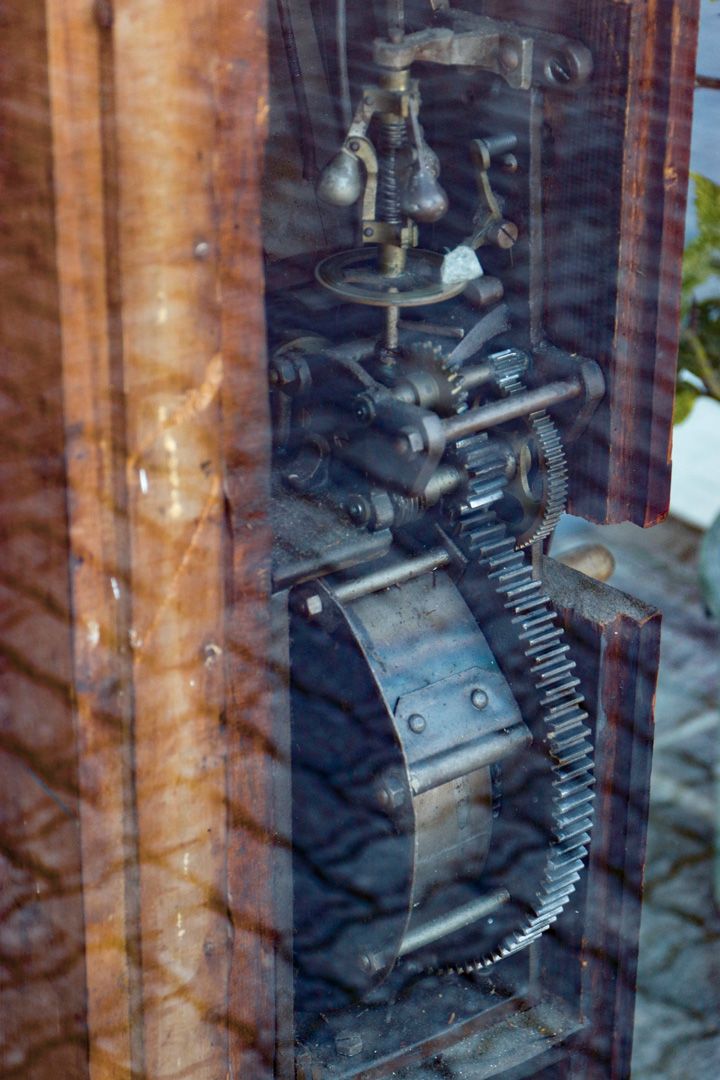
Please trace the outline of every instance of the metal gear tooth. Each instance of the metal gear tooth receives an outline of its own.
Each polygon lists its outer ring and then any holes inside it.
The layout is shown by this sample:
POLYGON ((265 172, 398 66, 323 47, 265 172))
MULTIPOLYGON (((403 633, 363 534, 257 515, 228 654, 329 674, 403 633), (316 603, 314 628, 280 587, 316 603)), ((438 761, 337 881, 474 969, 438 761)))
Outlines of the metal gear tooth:
POLYGON ((594 770, 594 763, 591 757, 592 747, 589 742, 585 741, 573 747, 572 753, 563 752, 562 757, 551 767, 566 780, 571 779, 585 771, 594 770))
MULTIPOLYGON (((523 918, 521 924, 487 954, 460 965, 452 965, 444 969, 465 972, 483 970, 537 940, 562 911, 579 878, 592 824, 593 766, 582 694, 577 690, 580 680, 569 675, 575 667, 574 661, 566 659, 569 647, 562 642, 564 635, 548 597, 542 593, 542 583, 535 580, 512 586, 523 574, 517 560, 516 544, 493 510, 486 510, 462 536, 466 554, 490 572, 487 577, 508 614, 508 623, 528 661, 539 699, 544 741, 555 763, 551 765, 552 775, 555 843, 549 847, 533 913, 523 918)), ((548 503, 550 517, 544 518, 550 532, 563 509, 566 489, 566 468, 561 443, 552 421, 542 412, 531 418, 544 438, 548 461, 552 461, 557 490, 548 503)), ((463 466, 468 470, 470 491, 486 483, 486 476, 476 478, 469 460, 482 464, 488 454, 486 435, 465 440, 457 446, 463 466)), ((523 388, 507 357, 504 375, 497 374, 509 394, 523 388)), ((505 477, 497 476, 497 484, 501 490, 505 477)))
POLYGON ((577 677, 563 682, 559 687, 554 687, 547 691, 542 700, 542 705, 548 705, 554 702, 559 698, 571 694, 581 681, 577 677))
MULTIPOLYGON (((553 531, 565 508, 568 488, 568 471, 562 441, 554 423, 545 410, 538 410, 527 417, 526 422, 534 440, 545 477, 544 490, 537 521, 516 540, 517 548, 523 548, 543 539, 553 531)), ((518 360, 502 358, 494 361, 496 384, 506 397, 522 392, 525 388, 520 378, 522 367, 518 360)))
POLYGON ((546 671, 542 671, 539 675, 543 688, 552 685, 561 679, 565 679, 566 675, 576 667, 575 662, 570 660, 565 663, 560 665, 554 665, 546 671))

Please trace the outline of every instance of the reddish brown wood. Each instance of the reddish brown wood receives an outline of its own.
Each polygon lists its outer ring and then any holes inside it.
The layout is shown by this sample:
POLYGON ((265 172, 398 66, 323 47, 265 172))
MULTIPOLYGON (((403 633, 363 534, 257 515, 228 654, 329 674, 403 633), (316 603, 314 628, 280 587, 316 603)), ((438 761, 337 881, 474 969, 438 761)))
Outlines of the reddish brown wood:
POLYGON ((587 879, 583 937, 579 943, 581 972, 580 1007, 589 1025, 573 1058, 571 1076, 580 1080, 626 1080, 630 1073, 640 919, 650 782, 654 701, 660 642, 660 614, 653 608, 546 558, 543 575, 570 636, 595 728, 596 791, 595 816, 587 879))
POLYGON ((129 1078, 133 1064, 141 1058, 142 1026, 138 920, 137 852, 132 761, 132 678, 128 636, 129 623, 126 496, 124 479, 123 398, 117 391, 117 354, 108 271, 108 225, 117 207, 109 193, 108 134, 104 120, 108 73, 103 62, 104 29, 66 0, 50 0, 48 5, 58 278, 59 282, 70 543, 73 573, 73 637, 80 782, 80 832, 82 843, 90 1075, 129 1078))
POLYGON ((231 1075, 251 1078, 273 1076, 276 1050, 276 957, 277 929, 274 900, 277 869, 273 769, 278 743, 270 696, 269 554, 271 541, 268 522, 270 434, 266 384, 264 311, 260 286, 262 279, 262 241, 260 231, 260 191, 261 159, 268 117, 265 15, 264 2, 241 8, 227 0, 220 0, 218 11, 219 48, 215 87, 217 108, 215 195, 218 209, 219 287, 222 299, 221 344, 225 366, 222 405, 228 527, 226 617, 228 760, 228 901, 233 927, 232 962, 228 987, 231 1075))
POLYGON ((162 0, 149 6, 117 3, 112 27, 117 168, 119 261, 130 573, 119 589, 130 589, 133 709, 134 793, 136 804, 142 977, 143 1067, 148 1077, 189 1075, 210 1079, 226 1073, 226 959, 229 931, 225 893, 226 827, 222 678, 223 627, 222 502, 222 460, 218 425, 223 359, 219 352, 212 176, 215 112, 212 86, 216 63, 215 5, 162 0))
POLYGON ((85 987, 76 751, 72 707, 72 665, 58 298, 54 252, 55 231, 52 180, 52 128, 50 115, 44 2, 32 1, 3 8, 0 42, 0 265, 0 341, 2 421, 0 432, 0 885, 0 954, 3 972, 0 1000, 0 1070, 4 1076, 35 1080, 49 1076, 86 1077, 85 987))

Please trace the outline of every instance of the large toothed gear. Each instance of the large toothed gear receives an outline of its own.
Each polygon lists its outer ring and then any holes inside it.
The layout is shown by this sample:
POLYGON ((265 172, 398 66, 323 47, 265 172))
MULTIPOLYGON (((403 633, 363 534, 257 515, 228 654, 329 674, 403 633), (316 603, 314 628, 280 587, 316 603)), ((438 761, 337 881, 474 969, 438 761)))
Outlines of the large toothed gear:
MULTIPOLYGON (((532 943, 556 920, 572 894, 586 855, 592 821, 593 759, 586 714, 575 667, 557 617, 524 552, 516 550, 515 539, 494 511, 502 497, 504 461, 482 434, 458 444, 458 453, 469 475, 469 488, 459 507, 455 540, 470 562, 457 586, 478 620, 519 703, 524 720, 532 730, 534 758, 519 786, 532 785, 533 798, 523 803, 523 813, 538 817, 518 824, 518 836, 546 833, 546 843, 536 849, 534 882, 525 881, 527 866, 518 872, 505 851, 505 863, 486 870, 505 883, 511 894, 523 893, 523 912, 513 925, 499 919, 496 939, 486 950, 473 958, 442 964, 440 968, 465 973, 486 968, 532 943)), ((506 789, 498 823, 514 811, 506 789)), ((490 851, 503 853, 503 846, 495 836, 490 851)))

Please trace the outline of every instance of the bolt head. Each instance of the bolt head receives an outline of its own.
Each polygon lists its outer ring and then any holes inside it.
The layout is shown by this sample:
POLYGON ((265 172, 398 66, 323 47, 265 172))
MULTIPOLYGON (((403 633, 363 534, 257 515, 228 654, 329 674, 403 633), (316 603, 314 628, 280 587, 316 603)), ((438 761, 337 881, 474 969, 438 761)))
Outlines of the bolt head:
POLYGON ((424 442, 421 433, 417 431, 411 431, 403 434, 398 441, 398 452, 403 456, 413 456, 423 450, 424 446, 424 442))
POLYGON ((475 688, 471 693, 471 703, 477 710, 481 711, 485 709, 489 703, 489 698, 487 693, 481 688, 475 688))
POLYGON ((408 719, 408 725, 411 731, 417 734, 422 733, 425 729, 426 725, 426 721, 425 717, 418 713, 413 713, 408 719))
POLYGON ((377 800, 379 804, 384 810, 388 811, 396 809, 402 805, 405 799, 405 788, 396 776, 389 776, 385 780, 377 789, 377 800))
POLYGON ((376 950, 360 955, 359 960, 360 969, 367 974, 374 974, 383 969, 385 965, 385 958, 383 952, 376 950))

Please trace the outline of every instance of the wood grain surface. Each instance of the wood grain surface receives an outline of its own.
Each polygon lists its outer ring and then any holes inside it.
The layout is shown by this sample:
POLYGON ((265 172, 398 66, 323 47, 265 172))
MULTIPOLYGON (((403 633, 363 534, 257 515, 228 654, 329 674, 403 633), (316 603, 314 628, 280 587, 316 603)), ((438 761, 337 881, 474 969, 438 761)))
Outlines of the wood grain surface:
MULTIPOLYGON (((287 915, 277 904, 287 867, 288 833, 278 798, 288 779, 282 715, 271 704, 283 667, 272 654, 269 608, 269 421, 266 396, 260 184, 268 112, 265 3, 240 6, 227 0, 26 0, 3 11, 0 41, 0 254, 2 382, 0 570, 0 778, 3 785, 0 949, 9 974, 3 993, 3 1071, 8 1077, 262 1079, 272 1076, 290 1044, 277 1002, 287 1002, 287 915)), ((487 10, 577 35, 594 50, 598 75, 587 97, 547 103, 546 121, 556 132, 557 187, 548 186, 546 325, 557 343, 600 359, 608 376, 609 394, 573 464, 573 508, 598 520, 656 521, 666 512, 678 273, 688 136, 695 0, 550 0, 540 7, 525 0, 487 1, 487 10), (580 140, 587 105, 606 146, 580 140)), ((628 791, 612 788, 594 854, 617 874, 632 874, 613 831, 622 796, 647 790, 646 758, 627 748, 622 716, 637 727, 648 706, 630 693, 632 671, 650 671, 658 629, 618 619, 598 628, 591 647, 608 646, 602 708, 618 721, 604 760, 620 762, 628 791)), ((638 896, 602 896, 616 923, 599 925, 592 948, 631 952, 638 896)), ((585 990, 589 1015, 627 1011, 630 985, 589 962, 585 990)), ((629 1053, 625 1026, 596 1049, 619 1078, 629 1053)), ((643 805, 631 802, 633 844, 641 843, 643 805)))
POLYGON ((87 1076, 83 926, 77 756, 72 704, 73 672, 61 377, 60 318, 55 263, 52 134, 47 57, 47 23, 44 2, 32 1, 3 7, 0 37, 0 589, 0 997, 0 1071, 4 1077, 33 1080, 48 1076, 78 1078, 87 1076))

